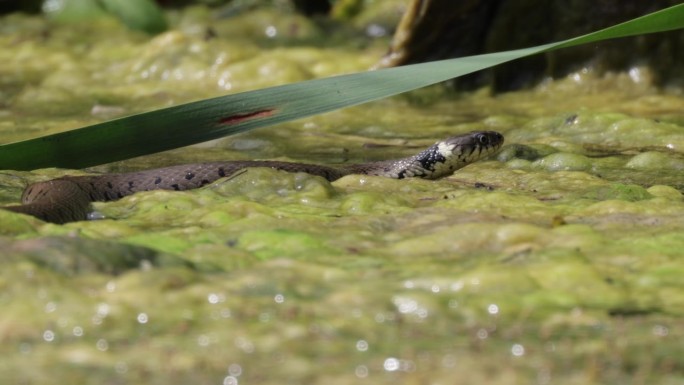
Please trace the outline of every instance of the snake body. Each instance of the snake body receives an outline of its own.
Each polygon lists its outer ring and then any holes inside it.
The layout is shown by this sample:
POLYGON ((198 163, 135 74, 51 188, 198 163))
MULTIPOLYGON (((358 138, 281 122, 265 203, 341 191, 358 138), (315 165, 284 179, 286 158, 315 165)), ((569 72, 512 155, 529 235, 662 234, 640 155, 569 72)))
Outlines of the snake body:
POLYGON ((7 210, 31 215, 47 222, 62 223, 87 219, 91 202, 116 200, 141 191, 147 191, 160 189, 182 191, 201 187, 221 178, 226 177, 246 168, 259 167, 267 167, 290 172, 302 172, 323 177, 332 182, 348 174, 364 174, 401 179, 411 177, 419 177, 427 179, 436 179, 449 175, 461 167, 492 154, 498 150, 503 143, 503 136, 497 132, 489 131, 478 131, 441 140, 415 156, 400 159, 339 166, 337 167, 312 164, 277 161, 253 161, 249 160, 199 163, 172 166, 137 172, 88 176, 68 176, 29 185, 24 191, 21 205, 2 207, 7 210))

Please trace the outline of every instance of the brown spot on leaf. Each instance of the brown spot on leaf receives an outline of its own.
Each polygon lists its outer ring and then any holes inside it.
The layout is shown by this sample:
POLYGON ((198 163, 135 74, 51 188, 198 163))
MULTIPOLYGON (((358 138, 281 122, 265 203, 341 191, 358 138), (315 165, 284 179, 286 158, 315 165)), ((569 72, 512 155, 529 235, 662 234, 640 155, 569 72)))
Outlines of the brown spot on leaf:
POLYGON ((276 110, 272 108, 251 112, 236 114, 226 117, 220 119, 219 124, 233 125, 241 123, 245 121, 250 120, 257 118, 261 118, 270 116, 274 114, 276 110))

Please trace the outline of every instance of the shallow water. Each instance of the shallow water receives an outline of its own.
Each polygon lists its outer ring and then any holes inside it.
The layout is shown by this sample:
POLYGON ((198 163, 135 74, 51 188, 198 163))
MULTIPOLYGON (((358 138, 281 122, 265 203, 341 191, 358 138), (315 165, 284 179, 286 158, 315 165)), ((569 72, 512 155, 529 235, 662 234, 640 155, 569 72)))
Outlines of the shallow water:
MULTIPOLYGON (((57 226, 0 210, 0 247, 3 251, 0 300, 0 377, 11 383, 125 383, 176 384, 297 383, 568 384, 677 383, 683 377, 684 230, 684 98, 678 90, 658 90, 650 85, 648 70, 637 68, 624 74, 579 73, 528 91, 491 96, 486 91, 457 96, 437 86, 399 97, 247 133, 195 147, 100 167, 90 171, 124 171, 185 162, 220 159, 273 158, 326 163, 354 162, 404 156, 443 137, 476 129, 500 130, 510 145, 493 159, 473 164, 440 181, 401 180, 352 175, 332 183, 311 176, 255 169, 196 191, 144 193, 95 207, 108 219, 57 226)), ((81 126, 101 120, 209 96, 368 68, 384 49, 378 41, 363 48, 343 43, 313 50, 287 40, 282 48, 263 50, 262 38, 249 36, 236 42, 221 35, 223 26, 216 26, 220 38, 205 41, 201 32, 210 19, 200 8, 172 16, 177 29, 150 40, 111 23, 73 27, 49 26, 39 19, 13 16, 0 21, 0 136, 6 142, 81 126)), ((17 202, 24 184, 81 170, 0 171, 0 203, 17 202)))

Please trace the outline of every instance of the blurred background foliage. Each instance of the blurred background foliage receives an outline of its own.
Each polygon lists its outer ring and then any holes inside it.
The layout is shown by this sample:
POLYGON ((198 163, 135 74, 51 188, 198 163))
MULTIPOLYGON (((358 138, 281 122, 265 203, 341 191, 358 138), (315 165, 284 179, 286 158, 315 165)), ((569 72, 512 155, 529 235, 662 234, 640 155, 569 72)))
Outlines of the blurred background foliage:
MULTIPOLYGON (((383 58, 378 58, 377 68, 387 67, 529 47, 566 39, 601 29, 680 3, 680 0, 561 0, 550 2, 541 0, 235 0, 0 0, 0 13, 21 12, 42 13, 55 22, 66 23, 88 21, 97 18, 116 18, 132 29, 155 35, 173 27, 173 22, 169 20, 169 11, 184 7, 210 7, 217 20, 229 22, 231 18, 264 7, 276 8, 279 12, 296 13, 315 22, 323 32, 319 40, 331 42, 335 39, 350 39, 363 35, 369 38, 394 36, 383 58)), ((567 49, 525 59, 460 78, 452 82, 454 87, 466 90, 488 87, 495 91, 508 91, 537 85, 547 80, 560 78, 583 70, 601 73, 649 68, 657 85, 682 86, 684 77, 684 50, 682 46, 684 31, 673 31, 667 33, 639 36, 567 49)))

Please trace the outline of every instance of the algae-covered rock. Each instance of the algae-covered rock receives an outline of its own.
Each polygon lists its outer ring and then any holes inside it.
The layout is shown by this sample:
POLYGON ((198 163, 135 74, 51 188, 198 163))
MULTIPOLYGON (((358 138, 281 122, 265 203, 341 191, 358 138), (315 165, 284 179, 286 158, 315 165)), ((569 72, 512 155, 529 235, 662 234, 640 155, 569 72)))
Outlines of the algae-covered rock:
POLYGON ((15 263, 21 261, 29 261, 40 267, 65 275, 75 275, 93 273, 118 274, 133 269, 142 268, 146 266, 166 267, 177 266, 191 267, 191 264, 171 255, 166 255, 152 249, 102 240, 98 240, 76 237, 43 237, 38 238, 19 240, 2 239, 3 263, 15 263))
POLYGON ((592 163, 587 157, 578 154, 564 153, 556 153, 547 156, 533 163, 533 167, 537 167, 549 171, 583 171, 591 169, 592 163))
POLYGON ((650 170, 671 169, 683 171, 684 169, 684 159, 683 159, 672 154, 668 154, 654 151, 647 151, 634 156, 627 163, 624 167, 640 170, 650 170))

